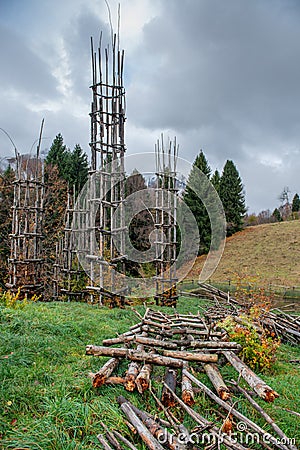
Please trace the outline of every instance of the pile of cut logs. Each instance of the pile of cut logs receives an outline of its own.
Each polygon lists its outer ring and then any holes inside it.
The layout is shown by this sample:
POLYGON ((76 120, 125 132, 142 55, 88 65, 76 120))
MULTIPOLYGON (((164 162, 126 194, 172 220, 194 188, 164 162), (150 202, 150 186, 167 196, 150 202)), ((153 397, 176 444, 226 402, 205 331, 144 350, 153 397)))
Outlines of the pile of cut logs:
MULTIPOLYGON (((296 450, 293 440, 289 439, 273 420, 256 401, 253 397, 258 396, 268 402, 273 402, 279 395, 249 368, 237 355, 240 347, 237 343, 226 341, 226 333, 217 329, 213 321, 199 315, 168 314, 148 309, 142 317, 138 312, 139 321, 126 332, 114 338, 103 340, 102 345, 87 345, 86 350, 87 355, 111 357, 98 372, 90 374, 94 388, 98 388, 104 385, 121 384, 128 391, 136 390, 142 395, 147 389, 153 396, 158 406, 166 415, 166 420, 162 420, 135 406, 127 399, 121 396, 117 400, 126 418, 127 425, 138 434, 149 449, 171 448, 170 450, 191 448, 191 442, 195 442, 195 433, 200 439, 210 439, 211 448, 220 448, 220 441, 227 448, 241 450, 247 448, 237 441, 235 431, 241 431, 238 427, 241 423, 246 431, 258 437, 259 448, 265 447, 286 450, 296 450), (195 401, 195 393, 201 391, 216 404, 222 423, 209 421, 193 408, 195 401), (233 393, 241 395, 265 420, 276 434, 277 438, 266 431, 252 420, 241 413, 232 398, 233 393), (151 378, 156 366, 165 366, 165 371, 160 400, 151 388, 151 378), (185 413, 192 418, 197 425, 194 430, 188 430, 170 410, 175 406, 180 406, 185 413), (229 362, 237 372, 238 381, 224 382, 220 368, 222 362, 229 362), (119 364, 126 359, 129 363, 125 376, 113 375, 119 364), (214 391, 195 376, 200 369, 205 373, 213 386, 214 391), (250 388, 250 392, 239 385, 242 378, 250 388), (175 393, 179 391, 178 382, 180 386, 180 397, 175 393), (220 411, 225 410, 225 415, 220 411)), ((103 423, 104 433, 98 436, 98 440, 106 450, 121 450, 123 445, 135 450, 135 446, 116 430, 109 430, 103 423)), ((199 444, 198 448, 206 448, 199 444)))
MULTIPOLYGON (((241 301, 219 289, 213 287, 208 284, 202 283, 199 288, 192 293, 185 293, 186 296, 190 295, 208 299, 211 306, 205 310, 205 315, 212 322, 218 323, 217 322, 229 315, 238 317, 242 314, 248 313, 251 308, 256 305, 249 299, 246 301, 241 301)), ((274 308, 269 310, 264 307, 260 307, 260 316, 257 319, 257 326, 261 328, 267 329, 276 336, 284 343, 288 343, 294 345, 300 345, 300 316, 288 314, 279 308, 274 308)))

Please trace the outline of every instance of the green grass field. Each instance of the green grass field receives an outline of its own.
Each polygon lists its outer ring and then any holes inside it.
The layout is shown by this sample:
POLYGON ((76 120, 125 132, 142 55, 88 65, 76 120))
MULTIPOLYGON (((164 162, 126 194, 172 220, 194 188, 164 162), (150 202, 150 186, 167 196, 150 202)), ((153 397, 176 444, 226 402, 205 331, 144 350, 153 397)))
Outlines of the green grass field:
MULTIPOLYGON (((123 394, 137 405, 152 413, 157 411, 155 404, 148 391, 142 397, 135 393, 128 393, 121 387, 103 387, 97 391, 91 387, 91 382, 87 376, 88 372, 98 370, 107 358, 86 357, 84 348, 88 344, 101 344, 102 339, 110 337, 126 330, 138 320, 133 311, 116 309, 111 310, 85 304, 71 303, 31 303, 23 309, 17 310, 0 306, 0 336, 1 340, 0 363, 0 449, 60 450, 79 450, 101 448, 95 436, 103 431, 99 421, 103 421, 109 426, 121 430, 124 435, 133 439, 139 448, 144 448, 136 437, 132 437, 123 421, 123 417, 116 402, 117 395, 123 394)), ((299 417, 283 410, 286 408, 300 412, 300 374, 299 365, 288 363, 289 359, 300 359, 300 349, 287 346, 282 346, 279 352, 279 357, 272 374, 262 376, 280 395, 273 405, 263 404, 289 437, 295 437, 300 443, 299 417)), ((196 409, 204 416, 222 422, 215 404, 212 404, 201 392, 197 394, 196 409)), ((182 312, 197 312, 199 300, 183 299, 179 301, 178 310, 182 312)), ((160 393, 163 368, 156 368, 153 375, 153 388, 160 393)), ((239 404, 241 411, 247 410, 252 419, 259 421, 257 413, 249 409, 245 402, 240 400, 239 404)), ((224 379, 237 378, 231 367, 223 366, 224 379)), ((127 364, 122 364, 119 369, 120 374, 125 372, 127 364)), ((193 426, 189 419, 185 418, 186 426, 193 426)), ((175 408, 175 414, 181 417, 179 409, 175 408)), ((205 379, 205 375, 200 373, 199 378, 205 379)), ((138 306, 139 311, 143 312, 143 306, 138 306)), ((260 424, 268 429, 260 419, 260 424)))

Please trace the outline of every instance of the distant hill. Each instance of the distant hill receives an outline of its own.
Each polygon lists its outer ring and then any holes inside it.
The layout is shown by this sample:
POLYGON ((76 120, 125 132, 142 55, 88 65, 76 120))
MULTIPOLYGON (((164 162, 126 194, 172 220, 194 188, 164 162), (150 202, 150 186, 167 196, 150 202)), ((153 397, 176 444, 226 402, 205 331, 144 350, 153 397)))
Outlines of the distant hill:
MULTIPOLYGON (((256 277, 257 281, 264 285, 271 283, 276 285, 293 286, 300 286, 300 220, 294 220, 279 223, 267 224, 249 227, 227 239, 225 249, 219 265, 212 277, 210 281, 217 282, 223 282, 236 279, 236 274, 248 277, 256 277)), ((189 279, 197 279, 206 256, 198 257, 193 268, 187 277, 189 279)))

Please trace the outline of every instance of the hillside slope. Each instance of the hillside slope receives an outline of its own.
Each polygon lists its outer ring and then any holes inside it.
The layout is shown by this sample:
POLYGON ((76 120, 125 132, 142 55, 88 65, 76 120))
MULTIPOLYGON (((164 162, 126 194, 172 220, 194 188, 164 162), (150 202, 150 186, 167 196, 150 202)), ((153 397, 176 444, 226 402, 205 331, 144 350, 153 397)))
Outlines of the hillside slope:
MULTIPOLYGON (((294 286, 300 286, 300 220, 262 225, 249 227, 242 231, 227 239, 225 249, 218 267, 211 278, 211 281, 223 282, 236 279, 237 275, 256 278, 258 282, 263 284, 270 283, 277 285, 294 286)), ((206 256, 200 256, 197 260, 187 278, 195 280, 198 276, 205 260, 206 256)))

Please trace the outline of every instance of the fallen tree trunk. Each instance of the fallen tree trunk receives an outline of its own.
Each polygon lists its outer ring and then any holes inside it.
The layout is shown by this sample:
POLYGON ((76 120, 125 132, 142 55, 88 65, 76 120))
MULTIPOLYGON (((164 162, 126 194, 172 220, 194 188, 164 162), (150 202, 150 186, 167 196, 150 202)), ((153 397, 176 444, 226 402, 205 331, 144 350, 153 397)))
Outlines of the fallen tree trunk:
POLYGON ((230 397, 230 393, 228 388, 225 384, 222 377, 221 373, 219 371, 218 367, 214 364, 204 364, 204 369, 208 377, 212 383, 216 390, 220 398, 225 401, 229 399, 230 397))
POLYGON ((86 348, 86 355, 103 356, 112 356, 116 358, 127 358, 131 360, 165 366, 168 366, 180 368, 183 367, 184 363, 182 360, 156 354, 153 354, 144 352, 140 352, 136 350, 123 348, 113 348, 96 346, 92 345, 88 345, 86 348))
POLYGON ((276 399, 280 395, 269 386, 260 378, 247 366, 243 363, 237 355, 230 351, 224 351, 223 353, 226 358, 249 385, 259 396, 267 402, 272 402, 276 399))

